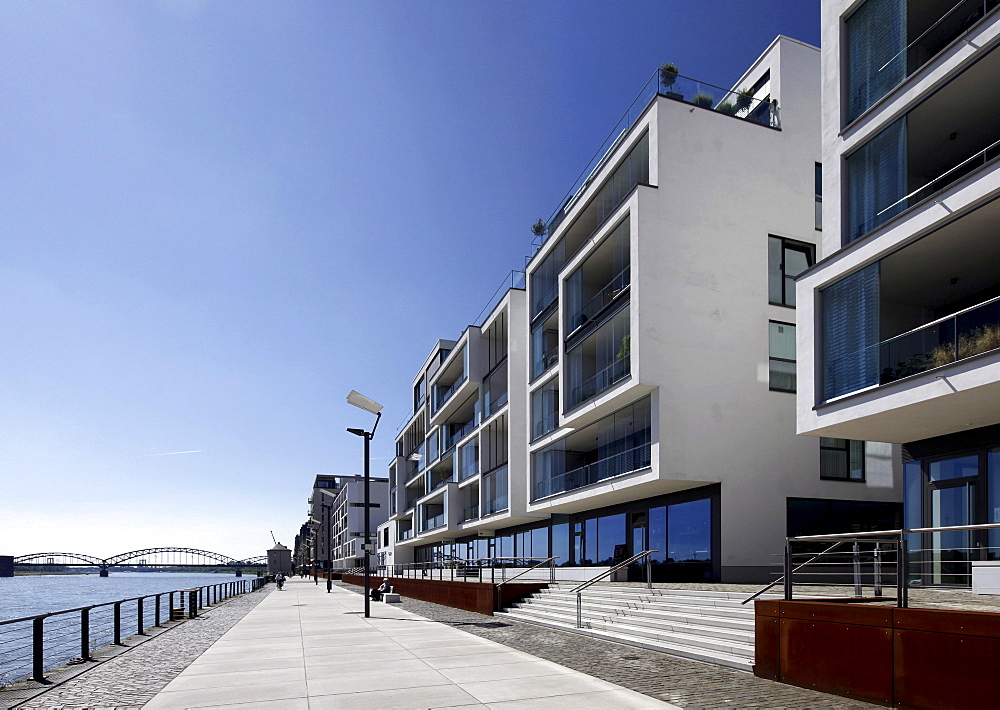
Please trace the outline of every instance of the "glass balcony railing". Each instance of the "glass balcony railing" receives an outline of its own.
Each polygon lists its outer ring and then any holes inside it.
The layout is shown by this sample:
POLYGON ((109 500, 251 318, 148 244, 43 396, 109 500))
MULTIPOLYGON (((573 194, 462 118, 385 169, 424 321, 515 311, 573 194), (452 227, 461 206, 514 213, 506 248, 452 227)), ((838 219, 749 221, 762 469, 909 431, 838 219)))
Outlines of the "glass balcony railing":
POLYGON ((577 311, 569 314, 568 329, 571 331, 582 326, 591 320, 621 294, 630 283, 630 267, 626 266, 620 273, 604 286, 577 311))
POLYGON ((616 360, 593 376, 571 390, 572 395, 569 402, 569 408, 573 408, 594 397, 630 375, 630 357, 626 357, 616 360))
POLYGON ((663 82, 660 70, 655 70, 575 181, 567 194, 547 222, 546 230, 534 240, 532 253, 536 252, 563 221, 578 198, 592 183, 611 155, 656 96, 663 96, 765 126, 778 127, 769 103, 710 84, 677 74, 663 82))
POLYGON ((884 384, 1000 348, 1000 298, 995 298, 932 323, 879 343, 880 384, 884 384))
POLYGON ((416 501, 420 496, 415 494, 414 496, 407 498, 404 510, 409 510, 415 507, 416 501))
POLYGON ((533 424, 533 439, 536 439, 556 429, 558 425, 559 416, 558 412, 550 412, 538 419, 533 424))
POLYGON ((444 526, 446 523, 446 517, 444 513, 426 518, 422 526, 422 531, 426 532, 427 531, 444 526))
POLYGON ((407 530, 400 530, 397 536, 397 541, 404 541, 413 537, 413 532, 412 528, 407 530))
POLYGON ((464 374, 445 390, 435 397, 435 403, 433 409, 435 413, 441 409, 441 408, 455 393, 467 379, 467 375, 464 374))
POLYGON ((490 416, 496 412, 508 402, 508 392, 504 392, 489 399, 485 408, 485 415, 490 416))
POLYGON ((646 443, 562 473, 535 482, 535 500, 596 483, 606 479, 647 468, 651 466, 651 445, 646 443))
POLYGON ((463 509, 463 522, 476 519, 479 517, 479 507, 477 503, 472 505, 468 506, 463 509))
POLYGON ((462 439, 474 430, 478 424, 478 417, 474 417, 464 424, 452 434, 445 434, 443 447, 446 452, 453 447, 462 439))
POLYGON ((469 461, 463 462, 459 470, 459 480, 462 481, 474 476, 479 472, 478 462, 474 457, 469 461))

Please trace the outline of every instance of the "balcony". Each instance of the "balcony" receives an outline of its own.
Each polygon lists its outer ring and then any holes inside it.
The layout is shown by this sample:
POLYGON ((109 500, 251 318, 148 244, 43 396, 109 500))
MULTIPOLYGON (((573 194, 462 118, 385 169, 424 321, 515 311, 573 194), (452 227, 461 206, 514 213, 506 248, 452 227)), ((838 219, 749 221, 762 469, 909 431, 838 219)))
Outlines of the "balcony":
POLYGON ((650 444, 646 443, 574 468, 545 479, 537 480, 535 484, 535 500, 591 485, 607 479, 651 467, 650 444))
POLYGON ((469 506, 466 506, 463 510, 463 515, 462 522, 466 522, 480 518, 479 517, 479 504, 473 504, 469 506))
POLYGON ((1000 297, 986 302, 885 341, 879 343, 879 361, 880 385, 940 367, 1000 348, 1000 297))
POLYGON ((399 530, 397 537, 397 541, 404 541, 412 538, 414 534, 412 528, 404 530, 399 530))
POLYGON ((627 356, 614 361, 591 377, 571 389, 571 394, 567 406, 570 410, 574 408, 603 392, 619 382, 630 376, 630 360, 627 356))
POLYGON ((435 390, 438 392, 435 398, 433 413, 435 413, 440 410, 443 405, 450 399, 466 380, 467 376, 463 373, 461 377, 448 387, 442 390, 435 390))
POLYGON ((894 16, 896 8, 883 3, 867 2, 847 18, 845 43, 847 62, 845 76, 847 104, 846 121, 851 122, 935 57, 955 40, 964 35, 987 14, 1000 5, 1000 0, 909 0, 902 4, 902 17, 894 16))
POLYGON ((459 450, 458 471, 459 481, 463 481, 476 475, 479 473, 478 450, 475 440, 464 446, 459 450))
POLYGON ((446 518, 444 513, 443 513, 427 518, 422 525, 422 532, 426 532, 437 528, 442 527, 446 524, 446 518))
POLYGON ((567 330, 571 332, 576 329, 582 327, 593 319, 606 308, 630 285, 630 268, 627 267, 610 281, 597 290, 597 293, 578 309, 568 314, 567 330))
POLYGON ((846 163, 848 216, 844 244, 861 238, 910 208, 922 203, 995 160, 1000 154, 1000 126, 994 118, 1000 114, 1000 93, 988 90, 1000 73, 1000 51, 993 50, 927 98, 903 117, 893 122, 848 156, 846 163))
POLYGON ((484 474, 482 481, 482 487, 486 497, 483 506, 483 516, 489 516, 507 510, 509 506, 508 499, 508 466, 504 464, 484 474))

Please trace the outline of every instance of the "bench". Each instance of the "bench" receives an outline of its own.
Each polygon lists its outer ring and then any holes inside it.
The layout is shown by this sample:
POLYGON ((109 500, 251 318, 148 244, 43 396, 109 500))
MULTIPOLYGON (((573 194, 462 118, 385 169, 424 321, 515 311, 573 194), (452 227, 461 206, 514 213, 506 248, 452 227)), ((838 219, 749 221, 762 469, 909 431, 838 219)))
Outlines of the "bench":
POLYGON ((401 603, 401 598, 399 594, 394 592, 387 592, 382 595, 382 601, 385 603, 401 603))

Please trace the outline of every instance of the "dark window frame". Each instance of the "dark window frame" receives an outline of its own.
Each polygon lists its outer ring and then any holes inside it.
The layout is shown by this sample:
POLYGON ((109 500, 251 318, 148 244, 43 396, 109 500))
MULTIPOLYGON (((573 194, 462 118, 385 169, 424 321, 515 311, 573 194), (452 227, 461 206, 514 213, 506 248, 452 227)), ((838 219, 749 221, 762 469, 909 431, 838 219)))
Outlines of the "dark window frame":
POLYGON ((795 308, 794 302, 790 304, 786 287, 787 281, 785 270, 786 252, 790 250, 805 253, 807 260, 807 268, 814 266, 816 262, 816 244, 792 239, 772 234, 768 234, 769 244, 771 239, 777 240, 780 245, 781 257, 776 276, 780 284, 781 302, 772 301, 770 296, 772 280, 775 276, 770 269, 770 262, 768 266, 768 301, 770 305, 791 308, 795 308))
POLYGON ((821 437, 819 441, 820 445, 820 480, 842 481, 860 483, 866 483, 867 471, 866 458, 867 454, 865 441, 827 437, 821 437), (846 468, 841 475, 824 474, 822 451, 832 451, 843 452, 846 456, 846 468), (861 450, 860 454, 861 472, 861 478, 851 478, 851 464, 852 448, 853 444, 860 444, 861 450), (834 441, 843 442, 843 446, 823 445, 826 438, 834 441))
POLYGON ((770 325, 774 324, 778 325, 789 326, 795 330, 797 324, 774 320, 769 320, 768 340, 769 350, 768 356, 769 370, 769 391, 792 393, 797 393, 797 387, 794 389, 789 389, 777 387, 772 384, 771 379, 770 362, 783 362, 790 363, 796 366, 797 372, 797 359, 791 359, 776 357, 771 354, 770 349, 770 325))

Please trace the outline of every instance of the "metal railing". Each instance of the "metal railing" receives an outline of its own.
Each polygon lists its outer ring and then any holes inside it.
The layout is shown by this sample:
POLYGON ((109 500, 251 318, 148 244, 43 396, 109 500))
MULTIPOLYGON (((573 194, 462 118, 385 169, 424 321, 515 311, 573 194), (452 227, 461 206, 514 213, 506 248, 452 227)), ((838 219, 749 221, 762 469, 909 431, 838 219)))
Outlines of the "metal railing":
POLYGON ((825 596, 859 602, 870 601, 891 601, 901 608, 909 607, 909 589, 916 586, 967 587, 972 583, 972 563, 985 560, 987 552, 1000 550, 1000 545, 973 544, 972 533, 1000 529, 1000 523, 991 523, 791 537, 786 539, 781 575, 741 603, 745 604, 781 584, 784 600, 793 600, 795 586, 819 588, 825 596), (832 542, 821 551, 795 551, 795 545, 812 545, 832 542), (945 536, 958 535, 965 533, 963 544, 947 545, 945 536), (847 588, 850 593, 837 597, 837 588, 847 588), (895 597, 886 596, 884 591, 895 587, 895 597), (872 590, 872 596, 865 596, 866 587, 872 590), (841 549, 850 544, 850 549, 841 549))
POLYGON ((257 590, 270 581, 271 577, 257 577, 192 588, 136 597, 24 617, 0 620, 0 687, 29 678, 42 683, 46 682, 45 673, 58 666, 95 660, 93 654, 100 647, 111 645, 123 646, 122 639, 132 635, 146 636, 146 629, 164 626, 163 622, 195 618, 200 609, 233 596, 257 590))
POLYGON ((652 589, 651 564, 650 555, 659 551, 657 550, 646 550, 635 555, 613 566, 607 570, 587 581, 577 586, 571 591, 576 593, 577 609, 577 613, 576 628, 582 628, 582 592, 597 582, 619 570, 629 566, 641 559, 645 557, 646 577, 646 584, 648 589, 652 589))
POLYGON ((555 574, 554 561, 560 556, 551 556, 524 570, 509 579, 502 580, 500 584, 496 585, 496 592, 495 596, 497 604, 497 612, 502 609, 501 587, 506 584, 548 563, 549 565, 549 583, 555 583, 555 574))
POLYGON ((535 500, 594 484, 607 479, 651 467, 651 444, 644 443, 596 461, 544 479, 535 480, 535 500))
MULTIPOLYGON (((404 578, 456 581, 466 581, 470 578, 484 582, 485 573, 489 569, 489 582, 496 585, 498 573, 501 583, 508 581, 507 573, 514 568, 519 570, 527 564, 543 560, 550 561, 550 579, 554 580, 553 558, 506 556, 467 559, 448 556, 442 559, 429 562, 397 564, 385 566, 385 571, 393 576, 404 578)), ((514 576, 520 576, 530 570, 525 570, 514 576)), ((540 566, 535 564, 532 568, 540 566)))

